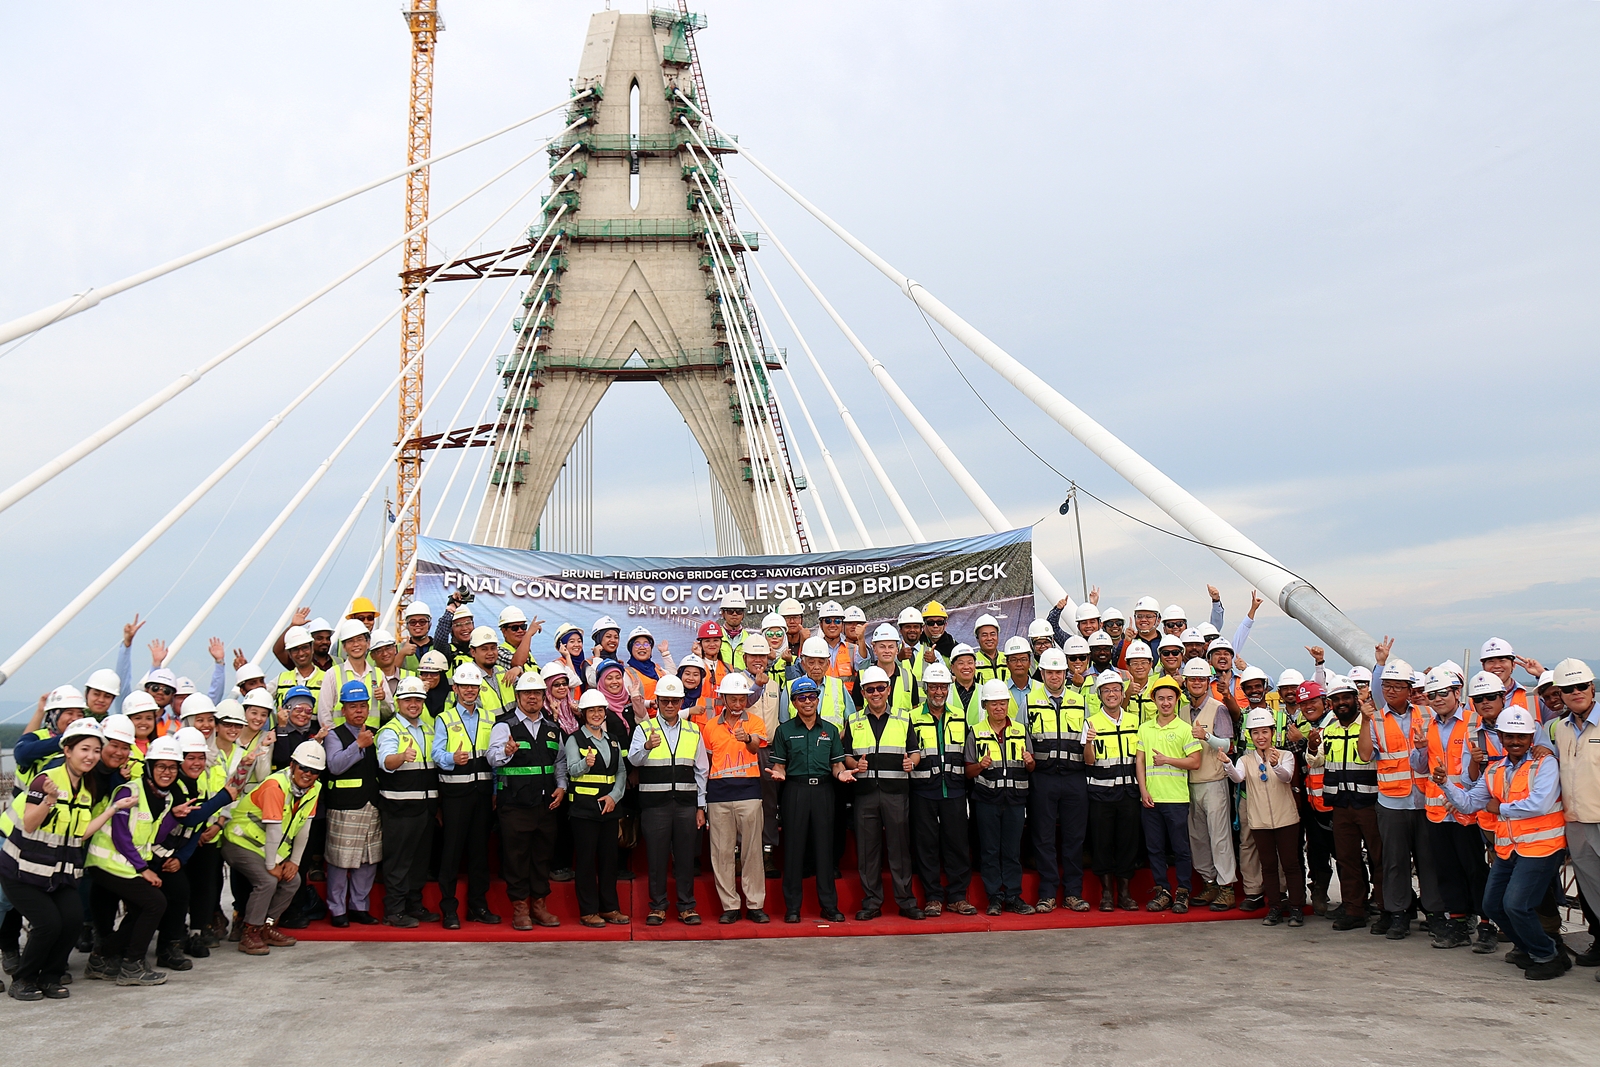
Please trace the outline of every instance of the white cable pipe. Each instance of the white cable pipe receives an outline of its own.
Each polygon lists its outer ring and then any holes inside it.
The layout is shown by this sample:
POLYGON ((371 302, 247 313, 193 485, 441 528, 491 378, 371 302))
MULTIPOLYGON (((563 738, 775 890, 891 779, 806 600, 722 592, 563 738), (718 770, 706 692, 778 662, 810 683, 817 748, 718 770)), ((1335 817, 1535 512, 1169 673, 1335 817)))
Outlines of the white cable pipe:
MULTIPOLYGON (((508 533, 509 517, 512 506, 512 476, 508 468, 498 485, 486 482, 483 500, 488 501, 491 488, 495 495, 482 525, 486 544, 498 544, 508 533), (497 513, 500 517, 500 528, 494 527, 497 513)), ((509 443, 509 459, 514 467, 515 451, 526 423, 526 400, 533 383, 533 375, 524 369, 515 390, 508 388, 506 397, 515 413, 509 443)), ((523 337, 530 333, 537 333, 538 326, 550 303, 543 297, 551 279, 548 274, 542 279, 531 306, 531 314, 524 318, 523 337)), ((497 452, 501 446, 501 435, 497 432, 491 448, 497 452)), ((526 354, 526 348, 519 356, 517 347, 513 346, 512 355, 519 363, 526 354)), ((502 407, 496 421, 497 431, 506 408, 502 407)), ((565 210, 565 204, 556 216, 565 210)))
MULTIPOLYGON (((832 550, 838 551, 841 547, 819 489, 814 495, 814 499, 820 519, 832 550)), ((808 486, 816 486, 803 452, 796 440, 795 453, 800 463, 802 474, 806 479, 808 486)), ((774 398, 779 409, 779 417, 791 426, 796 425, 789 417, 780 395, 774 387, 774 398)), ((791 375, 791 389, 793 384, 791 375)))
MULTIPOLYGON (((1149 462, 917 283, 889 264, 741 147, 736 149, 769 179, 895 283, 914 303, 1164 512, 1262 593, 1272 597, 1284 611, 1334 647, 1351 664, 1371 665, 1374 643, 1370 635, 1336 608, 1319 590, 1283 567, 1272 556, 1149 462)), ((721 129, 702 115, 704 122, 715 129, 721 129)), ((700 115, 699 108, 679 94, 700 115)))
POLYGON ((95 287, 0 326, 0 344, 39 330, 63 319, 92 308, 105 299, 187 266, 393 181, 523 126, 586 96, 591 91, 585 90, 572 100, 565 101, 477 139, 300 210, 103 287, 95 287))
MULTIPOLYGON (((484 190, 521 166, 543 149, 542 145, 445 209, 388 244, 354 268, 302 300, 205 363, 179 377, 167 386, 0 493, 0 513, 9 508, 188 389, 212 370, 267 333, 374 263, 412 236, 441 219, 484 190)), ((563 134, 588 120, 583 119, 564 130, 563 134)))

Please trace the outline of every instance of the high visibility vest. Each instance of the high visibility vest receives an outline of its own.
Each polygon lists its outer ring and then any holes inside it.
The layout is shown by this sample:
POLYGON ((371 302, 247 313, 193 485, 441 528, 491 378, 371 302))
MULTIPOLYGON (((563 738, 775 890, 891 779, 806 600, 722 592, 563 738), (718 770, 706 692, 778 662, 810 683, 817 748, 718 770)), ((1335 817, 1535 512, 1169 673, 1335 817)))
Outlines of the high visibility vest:
MULTIPOLYGON (((486 681, 480 686, 478 699, 480 712, 487 712, 491 721, 502 713, 513 709, 515 705, 514 692, 508 698, 503 689, 503 675, 496 670, 485 671, 486 681)), ((458 704, 453 689, 445 701, 445 708, 453 708, 458 704)))
MULTIPOLYGON (((52 757, 59 756, 58 752, 50 754, 43 758, 31 761, 25 766, 17 766, 13 776, 14 785, 18 793, 24 793, 33 778, 44 769, 52 757)), ((42 727, 24 736, 44 740, 54 736, 50 729, 42 727)))
POLYGON ((986 718, 986 713, 982 707, 981 696, 981 684, 975 681, 970 697, 963 701, 957 684, 951 683, 947 700, 947 707, 951 713, 964 718, 969 728, 973 727, 986 718))
POLYGON ((378 790, 380 799, 389 803, 397 814, 412 814, 426 809, 426 804, 438 796, 438 778, 431 762, 435 723, 424 714, 416 724, 422 731, 425 738, 419 747, 403 715, 397 714, 381 727, 376 735, 379 740, 386 731, 395 734, 399 752, 406 752, 409 746, 416 749, 409 760, 393 770, 386 769, 383 757, 378 760, 378 790))
MULTIPOLYGON (((706 745, 710 765, 708 777, 714 779, 760 777, 759 754, 750 751, 747 744, 739 742, 724 745, 719 742, 718 746, 706 745)), ((720 720, 720 711, 699 720, 703 738, 706 723, 713 722, 732 737, 733 728, 740 723, 744 724, 748 733, 752 724, 748 710, 731 724, 720 720)), ((763 720, 762 729, 766 725, 763 720)))
MULTIPOLYGON (((1565 832, 1566 816, 1557 796, 1553 811, 1539 815, 1520 818, 1497 818, 1495 853, 1504 861, 1514 852, 1529 859, 1553 855, 1565 848, 1565 832)), ((1486 769, 1487 785, 1490 794, 1503 804, 1524 800, 1530 796, 1533 782, 1541 765, 1549 756, 1526 758, 1513 769, 1508 759, 1501 759, 1486 769)))
POLYGON ((1376 733, 1377 747, 1375 758, 1379 792, 1383 795, 1398 798, 1410 797, 1415 784, 1410 758, 1412 745, 1422 742, 1418 721, 1424 713, 1419 709, 1411 708, 1413 733, 1409 736, 1402 729, 1396 717, 1385 707, 1378 712, 1376 733))
POLYGON ((1030 786, 1030 774, 1022 758, 1027 749, 1027 735, 1019 723, 1009 719, 1001 734, 997 735, 987 718, 973 727, 971 733, 979 761, 986 755, 993 761, 991 766, 972 779, 974 799, 995 802, 1017 797, 1026 797, 1030 786))
POLYGON ((1374 805, 1379 789, 1376 760, 1361 761, 1359 754, 1359 743, 1365 727, 1363 719, 1358 715, 1347 727, 1336 719, 1323 729, 1322 745, 1323 767, 1319 770, 1308 767, 1306 781, 1313 807, 1320 811, 1330 810, 1334 807, 1365 808, 1374 805))
MULTIPOLYGON (((329 810, 358 810, 377 799, 377 757, 375 744, 361 751, 356 763, 337 776, 328 771, 323 778, 323 786, 327 793, 324 801, 329 810)), ((346 722, 332 731, 346 748, 354 746, 359 738, 359 731, 346 722)))
POLYGON ((723 637, 719 650, 718 658, 728 669, 741 672, 745 670, 745 662, 743 649, 745 638, 748 634, 749 630, 741 630, 735 638, 723 637))
POLYGON ((903 661, 896 664, 897 669, 892 679, 889 703, 889 708, 891 712, 909 716, 911 710, 921 704, 923 697, 918 678, 903 661))
POLYGON ((1032 739, 1036 773, 1047 774, 1073 773, 1082 775, 1085 771, 1083 735, 1089 711, 1079 692, 1065 687, 1059 699, 1059 710, 1054 706, 1047 690, 1039 683, 1036 691, 1030 690, 1027 712, 1027 731, 1032 739))
POLYGON ((1157 716, 1159 709, 1150 691, 1150 686, 1154 680, 1153 676, 1146 680, 1145 686, 1137 692, 1132 691, 1132 680, 1125 683, 1124 714, 1135 714, 1140 723, 1154 720, 1157 716))
POLYGON ((655 690, 658 679, 651 678, 632 666, 625 665, 624 669, 628 677, 633 680, 637 687, 643 694, 647 703, 653 703, 655 696, 655 690))
POLYGON ((847 691, 853 694, 855 679, 853 655, 850 644, 842 639, 830 652, 827 677, 838 679, 847 691))
POLYGON ((1536 724, 1541 721, 1542 711, 1542 702, 1534 691, 1519 685, 1513 692, 1507 695, 1505 707, 1519 706, 1528 711, 1536 724))
POLYGON ((260 855, 269 866, 276 866, 292 853, 294 841, 301 829, 314 815, 321 792, 321 781, 317 781, 298 798, 294 795, 290 768, 285 768, 275 773, 249 793, 239 799, 225 828, 224 835, 229 842, 260 855), (266 832, 259 805, 262 792, 270 783, 276 783, 284 799, 285 810, 281 822, 282 834, 275 856, 265 856, 266 832))
MULTIPOLYGON (((845 723, 853 709, 853 701, 850 697, 846 682, 837 677, 830 675, 824 677, 819 698, 818 715, 822 720, 831 723, 842 733, 845 723)), ((790 712, 794 714, 791 694, 790 712)))
POLYGON ((976 653, 976 668, 975 677, 980 688, 984 682, 996 679, 1004 681, 1009 679, 1009 671, 1006 665, 1005 657, 998 652, 991 658, 980 649, 976 653))
POLYGON ((610 793, 615 786, 621 755, 620 748, 610 743, 599 745, 584 727, 574 737, 580 754, 585 754, 592 749, 597 753, 594 765, 583 773, 570 778, 568 798, 575 812, 580 809, 599 816, 601 799, 610 793))
POLYGON ((910 742, 910 716, 892 708, 886 711, 881 737, 875 736, 869 712, 863 710, 852 716, 846 725, 845 736, 851 754, 866 761, 866 770, 857 769, 854 773, 857 783, 893 781, 906 781, 909 777, 902 764, 910 742))
POLYGON ((698 799, 695 771, 696 758, 703 744, 700 730, 692 723, 680 717, 678 723, 678 736, 675 744, 668 738, 665 724, 658 719, 647 719, 635 727, 648 739, 651 732, 657 733, 659 744, 645 750, 645 760, 637 766, 640 803, 644 806, 655 806, 673 802, 690 806, 696 805, 698 799))
MULTIPOLYGON (((1471 726, 1464 710, 1451 731, 1448 747, 1441 743, 1441 734, 1436 715, 1428 714, 1426 728, 1426 747, 1429 768, 1444 765, 1448 780, 1464 791, 1470 787, 1467 777, 1466 737, 1471 726)), ((1418 775, 1417 782, 1424 792, 1428 820, 1432 822, 1444 822, 1448 816, 1463 825, 1472 825, 1478 822, 1476 815, 1451 810, 1442 787, 1434 783, 1431 778, 1418 775)))
POLYGON ((517 751, 507 763, 495 769, 497 805, 501 807, 546 807, 557 785, 555 762, 560 759, 561 735, 551 720, 542 714, 538 720, 536 734, 513 712, 509 712, 498 721, 507 723, 512 740, 516 741, 517 751))
POLYGON ((1116 799, 1121 788, 1137 786, 1136 768, 1139 722, 1133 714, 1123 712, 1115 722, 1101 709, 1091 713, 1090 723, 1096 735, 1094 742, 1096 761, 1088 767, 1090 798, 1106 800, 1116 799))
MULTIPOLYGON (((150 807, 144 783, 141 778, 120 787, 112 792, 112 802, 120 798, 126 790, 131 790, 137 799, 137 806, 127 810, 130 833, 135 850, 148 863, 151 858, 156 831, 174 804, 170 791, 158 812, 150 807)), ((90 840, 86 867, 102 869, 117 877, 132 878, 138 876, 138 872, 116 847, 112 838, 112 820, 108 820, 90 840)))
MULTIPOLYGON (((383 672, 369 659, 366 671, 359 674, 353 671, 347 661, 337 662, 331 671, 324 676, 324 683, 331 683, 334 689, 333 696, 332 722, 335 727, 343 725, 346 721, 342 713, 343 705, 338 696, 345 683, 354 680, 361 680, 366 686, 370 695, 369 722, 380 719, 379 705, 385 682, 383 672)), ((376 730, 377 725, 372 725, 372 729, 376 730)))
POLYGON ((919 764, 909 773, 912 780, 945 784, 958 795, 965 794, 964 751, 968 727, 965 718, 947 707, 936 720, 925 702, 913 712, 909 720, 914 746, 920 754, 919 764), (942 732, 943 746, 939 743, 942 732))
POLYGON ((33 831, 24 830, 26 790, 19 791, 0 818, 0 876, 47 890, 69 887, 83 876, 85 851, 84 835, 94 815, 94 802, 89 788, 81 781, 75 790, 66 767, 60 767, 41 772, 55 783, 58 799, 43 822, 33 831))
POLYGON ((468 731, 459 707, 450 702, 435 721, 434 731, 445 730, 445 747, 450 754, 465 753, 470 757, 466 763, 437 769, 439 795, 449 797, 465 797, 490 790, 493 776, 487 757, 494 717, 481 703, 477 710, 475 731, 468 731))
MULTIPOLYGON (((1474 727, 1469 733, 1469 738, 1475 738, 1479 747, 1485 754, 1487 761, 1485 768, 1506 755, 1504 747, 1495 729, 1484 727, 1480 716, 1474 727)), ((1483 831, 1493 834, 1498 830, 1499 818, 1485 809, 1476 813, 1478 824, 1483 831)))
POLYGON ((310 676, 304 677, 299 674, 298 669, 293 667, 280 673, 276 687, 276 702, 278 707, 282 707, 288 691, 295 686, 302 686, 310 691, 314 699, 318 698, 326 672, 320 668, 315 668, 310 676))

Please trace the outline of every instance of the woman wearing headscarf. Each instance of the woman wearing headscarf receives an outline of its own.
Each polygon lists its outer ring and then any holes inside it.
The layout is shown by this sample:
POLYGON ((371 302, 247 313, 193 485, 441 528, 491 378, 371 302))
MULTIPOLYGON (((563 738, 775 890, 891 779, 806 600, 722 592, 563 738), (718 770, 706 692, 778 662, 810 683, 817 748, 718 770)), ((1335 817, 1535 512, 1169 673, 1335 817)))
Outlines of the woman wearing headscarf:
POLYGON ((623 761, 627 741, 614 738, 608 725, 613 713, 602 686, 585 694, 580 703, 584 716, 583 728, 565 741, 563 748, 570 787, 568 796, 575 855, 576 884, 581 924, 602 929, 607 923, 626 925, 630 918, 620 911, 617 892, 619 806, 626 788, 627 771, 623 761))

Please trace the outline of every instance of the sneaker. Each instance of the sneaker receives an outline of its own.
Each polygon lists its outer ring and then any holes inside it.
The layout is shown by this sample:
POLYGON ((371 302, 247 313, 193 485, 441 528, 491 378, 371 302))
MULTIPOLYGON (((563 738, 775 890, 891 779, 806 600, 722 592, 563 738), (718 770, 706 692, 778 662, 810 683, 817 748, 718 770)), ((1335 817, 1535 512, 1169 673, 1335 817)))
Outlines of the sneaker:
POLYGON ((645 922, 647 926, 660 926, 665 923, 666 913, 664 910, 652 910, 647 913, 645 922))
POLYGON ((1004 910, 1014 914, 1026 916, 1034 914, 1036 910, 1033 906, 1026 903, 1019 898, 1013 898, 1005 903, 1004 910))
POLYGON ((560 868, 551 872, 549 876, 549 880, 555 882, 570 882, 574 880, 575 876, 575 871, 571 868, 560 868))
POLYGON ((114 981, 117 976, 119 965, 117 960, 96 954, 91 954, 85 966, 84 977, 88 980, 110 980, 114 981))
POLYGON ((1572 962, 1576 965, 1582 967, 1595 967, 1600 966, 1600 938, 1596 938, 1587 951, 1575 955, 1572 962))
POLYGON ((1232 909, 1235 904, 1236 896, 1233 886, 1221 886, 1209 905, 1209 909, 1214 912, 1220 912, 1232 909))
POLYGON ((1396 941, 1405 939, 1410 933, 1410 920, 1402 913, 1389 913, 1390 924, 1384 935, 1387 939, 1396 941))
POLYGON ((13 982, 7 992, 10 997, 19 1001, 36 1001, 44 999, 44 993, 32 979, 21 979, 13 982))
POLYGON ((1303 927, 1305 922, 1304 915, 1301 909, 1291 907, 1288 912, 1287 922, 1287 926, 1291 928, 1303 927))
POLYGON ((210 949, 205 940, 203 933, 199 931, 193 931, 184 946, 184 952, 189 956, 195 958, 210 958, 210 949))
POLYGON ((116 986, 152 986, 165 984, 167 980, 166 972, 149 969, 143 960, 128 960, 124 959, 121 963, 116 980, 116 986))
POLYGON ((935 918, 942 915, 944 908, 943 902, 936 900, 930 900, 923 907, 923 913, 926 918, 935 918))
POLYGON ((156 966, 175 971, 185 971, 193 969, 193 962, 183 953, 183 941, 169 941, 161 944, 158 949, 156 957, 156 966))
POLYGON ((977 908, 967 900, 963 899, 947 905, 949 911, 959 915, 968 916, 977 914, 977 908))
POLYGON ((1480 923, 1477 928, 1477 936, 1472 945, 1473 954, 1489 954, 1497 951, 1498 943, 1495 937, 1493 924, 1487 923, 1480 923))
POLYGON ((1165 886, 1158 886, 1154 894, 1147 904, 1145 909, 1151 912, 1167 911, 1171 906, 1173 901, 1172 895, 1165 886))
POLYGON ((419 926, 420 922, 416 917, 409 915, 402 914, 388 917, 384 920, 387 925, 399 928, 415 928, 419 926))
POLYGON ((1527 955, 1525 951, 1519 948, 1513 948, 1503 957, 1505 962, 1509 964, 1524 968, 1532 964, 1531 958, 1527 955))
POLYGON ((1052 912, 1056 909, 1057 905, 1056 899, 1052 897, 1041 898, 1034 906, 1035 913, 1048 913, 1052 912))
POLYGON ((1284 920, 1284 907, 1280 904, 1274 904, 1268 911, 1261 924, 1264 926, 1276 926, 1281 924, 1284 920))
POLYGON ((1264 895, 1257 894, 1245 896, 1239 904, 1239 910, 1246 913, 1256 911, 1266 907, 1266 903, 1264 895))
POLYGON ((1076 896, 1068 896, 1063 899, 1061 906, 1075 912, 1084 912, 1090 910, 1091 906, 1087 901, 1080 897, 1076 896))
POLYGON ((1569 970, 1570 964, 1564 954, 1559 954, 1553 959, 1543 963, 1531 963, 1524 969, 1524 977, 1529 980, 1543 981, 1558 978, 1569 970))
POLYGON ((1190 908, 1190 895, 1188 890, 1180 888, 1176 891, 1172 906, 1172 910, 1174 914, 1186 914, 1190 908))
POLYGON ((998 901, 992 901, 987 905, 986 914, 991 917, 998 916, 1002 913, 1002 904, 998 901))

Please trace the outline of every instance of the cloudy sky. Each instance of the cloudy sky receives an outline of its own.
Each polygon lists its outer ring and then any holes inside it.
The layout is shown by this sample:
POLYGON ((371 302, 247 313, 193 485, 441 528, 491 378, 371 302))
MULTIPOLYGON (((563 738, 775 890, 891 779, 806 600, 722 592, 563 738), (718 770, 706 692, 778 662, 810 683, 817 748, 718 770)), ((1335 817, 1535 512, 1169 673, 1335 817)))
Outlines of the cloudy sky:
MULTIPOLYGON (((1496 634, 1548 662, 1567 654, 1600 656, 1596 429, 1600 152, 1600 5, 1591 2, 1097 3, 853 3, 816 0, 805 5, 710 4, 701 53, 716 118, 817 202, 1339 604, 1372 634, 1395 633, 1412 662, 1434 662, 1496 634)), ((409 36, 393 2, 286 3, 271 9, 195 3, 16 5, 0 48, 0 221, 0 321, 118 278, 381 174, 402 162, 409 36)), ((0 354, 1 479, 6 485, 398 236, 398 184, 113 300, 0 354)), ((0 625, 0 657, 17 647, 316 374, 394 307, 394 253, 0 519, 14 605, 0 625)), ((108 662, 124 618, 148 615, 146 636, 174 634, 393 374, 398 336, 390 326, 0 692, 0 718, 14 702, 108 662)), ((1079 570, 1073 524, 1055 513, 1065 487, 984 412, 908 301, 747 167, 735 178, 1016 524, 1034 523, 1041 554, 1071 588, 1079 570)), ((594 3, 444 0, 434 145, 453 146, 563 99, 594 3)), ((694 555, 713 548, 701 460, 669 400, 651 384, 613 388, 597 414, 596 550, 694 555)), ((252 651, 386 456, 394 423, 383 411, 201 631, 252 651)), ((977 533, 984 525, 773 252, 759 253, 929 536, 977 533)), ((1126 610, 1145 592, 1200 612, 1211 580, 1238 618, 1249 588, 1211 555, 1088 503, 1082 515, 1089 579, 1126 610)), ((512 306, 493 285, 476 293, 429 350, 429 383, 440 393, 428 429, 471 420, 484 392, 466 393, 512 306)), ((951 343, 952 356, 1017 433, 1092 492, 1169 529, 1157 511, 974 358, 951 343)), ((795 372, 880 544, 906 537, 867 479, 808 367, 795 372)), ((434 208, 451 203, 558 128, 551 120, 439 166, 434 208)), ((373 502, 316 594, 317 611, 333 616, 355 586, 381 535, 381 501, 373 502)), ((438 256, 460 249, 534 180, 524 169, 432 228, 438 256)), ((1304 665, 1307 634, 1269 605, 1252 640, 1262 666, 1304 665)), ((537 201, 525 200, 482 240, 491 249, 530 221, 537 201)), ((447 287, 429 301, 429 325, 442 324, 467 290, 447 287)), ((198 677, 206 662, 201 640, 176 665, 198 677)), ((839 528, 847 524, 830 486, 820 486, 839 528)), ((442 535, 464 497, 445 501, 442 535)))

